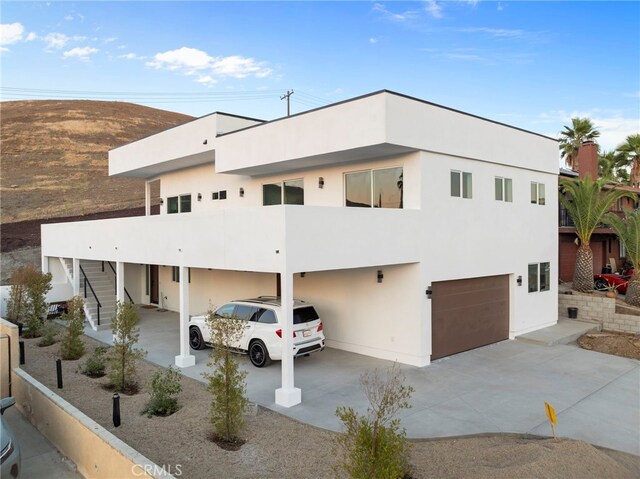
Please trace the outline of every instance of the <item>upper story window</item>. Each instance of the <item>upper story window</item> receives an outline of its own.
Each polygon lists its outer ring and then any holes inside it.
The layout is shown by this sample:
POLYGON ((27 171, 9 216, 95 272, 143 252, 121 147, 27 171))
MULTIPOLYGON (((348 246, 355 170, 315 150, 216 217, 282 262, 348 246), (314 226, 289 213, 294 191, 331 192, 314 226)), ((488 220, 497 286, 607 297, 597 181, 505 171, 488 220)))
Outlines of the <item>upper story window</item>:
POLYGON ((551 282, 550 271, 550 262, 544 262, 539 264, 537 263, 528 265, 528 292, 538 292, 549 291, 551 282))
POLYGON ((304 183, 303 179, 295 179, 267 184, 263 184, 263 206, 286 204, 304 205, 304 183))
POLYGON ((464 172, 455 170, 451 170, 450 174, 451 188, 451 197, 460 197, 470 199, 472 198, 472 173, 468 172, 464 172))
POLYGON ((167 198, 167 213, 171 214, 174 213, 182 213, 191 212, 191 194, 183 195, 167 198))
POLYGON ((399 208, 403 208, 403 167, 393 167, 380 169, 359 171, 355 172, 345 173, 344 177, 345 187, 345 205, 349 207, 399 208))
POLYGON ((512 178, 495 177, 495 199, 498 201, 512 202, 512 178))
POLYGON ((531 182, 531 204, 545 205, 545 186, 543 183, 531 182))

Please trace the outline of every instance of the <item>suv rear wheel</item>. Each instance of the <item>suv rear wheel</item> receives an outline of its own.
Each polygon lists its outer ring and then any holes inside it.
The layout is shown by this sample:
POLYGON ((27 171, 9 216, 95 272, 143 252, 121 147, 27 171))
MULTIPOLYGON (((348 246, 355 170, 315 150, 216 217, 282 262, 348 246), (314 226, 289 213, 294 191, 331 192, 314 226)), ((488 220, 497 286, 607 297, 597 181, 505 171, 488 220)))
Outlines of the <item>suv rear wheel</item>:
POLYGON ((271 359, 269 355, 268 351, 265 345, 261 340, 255 340, 251 342, 249 348, 248 353, 251 363, 255 366, 259 368, 267 366, 271 363, 271 359))
POLYGON ((198 327, 192 327, 189 331, 189 339, 190 347, 195 350, 200 350, 204 349, 205 345, 202 335, 198 327))

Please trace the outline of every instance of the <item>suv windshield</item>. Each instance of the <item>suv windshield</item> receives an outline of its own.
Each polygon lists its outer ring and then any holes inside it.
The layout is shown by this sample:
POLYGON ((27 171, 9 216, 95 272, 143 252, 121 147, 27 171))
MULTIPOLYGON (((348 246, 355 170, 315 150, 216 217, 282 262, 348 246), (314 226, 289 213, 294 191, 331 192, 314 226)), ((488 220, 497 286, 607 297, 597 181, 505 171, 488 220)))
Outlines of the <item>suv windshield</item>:
POLYGON ((319 317, 313 306, 305 306, 298 308, 294 309, 293 314, 293 324, 300 324, 310 322, 319 319, 319 317))

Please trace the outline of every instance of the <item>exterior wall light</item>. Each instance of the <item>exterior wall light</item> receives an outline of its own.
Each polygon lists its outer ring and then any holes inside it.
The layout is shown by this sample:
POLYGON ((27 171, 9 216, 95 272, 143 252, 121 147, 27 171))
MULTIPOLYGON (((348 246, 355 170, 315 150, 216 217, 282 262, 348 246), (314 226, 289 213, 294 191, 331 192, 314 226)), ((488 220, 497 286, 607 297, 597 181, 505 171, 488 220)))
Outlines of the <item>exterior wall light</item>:
POLYGON ((323 189, 324 185, 325 181, 324 183, 324 179, 323 177, 319 177, 318 186, 321 189, 323 189))
POLYGON ((378 270, 377 273, 377 282, 382 284, 384 276, 382 270, 378 270))
POLYGON ((426 294, 429 300, 432 296, 432 287, 430 286, 428 286, 426 290, 426 294))
POLYGON ((304 278, 306 274, 306 272, 301 272, 300 275, 300 277, 304 278))
POLYGON ((245 188, 241 187, 239 189, 239 195, 240 197, 244 197, 244 189, 245 188))
POLYGON ((518 276, 517 279, 517 284, 518 286, 522 286, 523 280, 522 281, 522 276, 518 276))
POLYGON ((202 194, 200 193, 198 193, 197 198, 198 201, 201 201, 202 199, 202 194))
POLYGON ((206 138, 203 142, 203 145, 207 145, 208 141, 206 138))
POLYGON ((161 197, 159 201, 160 205, 163 205, 164 203, 163 197, 162 199, 161 197))

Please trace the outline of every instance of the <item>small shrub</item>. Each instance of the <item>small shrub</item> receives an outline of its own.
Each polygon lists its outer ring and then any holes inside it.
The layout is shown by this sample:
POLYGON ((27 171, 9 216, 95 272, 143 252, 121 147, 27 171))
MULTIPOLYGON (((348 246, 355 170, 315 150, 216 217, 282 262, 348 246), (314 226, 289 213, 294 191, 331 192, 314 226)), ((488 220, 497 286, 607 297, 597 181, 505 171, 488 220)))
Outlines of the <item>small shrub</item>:
POLYGON ((153 415, 160 416, 169 416, 178 410, 178 400, 177 395, 182 391, 182 387, 180 383, 182 376, 177 370, 170 366, 162 371, 157 371, 152 377, 150 383, 151 391, 151 395, 150 399, 142 413, 150 417, 153 415))
POLYGON ((47 310, 46 295, 51 288, 52 275, 49 273, 44 274, 31 265, 27 265, 15 269, 12 273, 11 282, 11 286, 7 303, 7 313, 10 320, 15 323, 23 322, 26 326, 25 337, 33 338, 40 337, 42 333, 41 330, 44 324, 44 320, 47 310))
POLYGON ((145 351, 134 347, 138 341, 139 335, 139 329, 135 327, 139 318, 138 313, 133 304, 121 302, 118 302, 116 306, 116 313, 112 321, 113 347, 110 351, 108 362, 109 364, 109 370, 108 374, 110 382, 111 389, 118 392, 133 393, 137 392, 136 369, 136 360, 141 359, 146 355, 145 351))
POLYGON ((84 333, 84 301, 80 296, 76 296, 67 302, 67 310, 60 318, 68 324, 65 334, 61 342, 60 351, 61 358, 64 360, 74 360, 78 359, 84 355, 85 349, 84 342, 81 340, 84 333))
POLYGON ((38 346, 43 347, 49 346, 55 344, 57 341, 57 337, 58 331, 55 325, 50 322, 46 322, 41 329, 42 334, 41 339, 38 343, 38 346))
POLYGON ((216 316, 210 307, 207 318, 207 324, 211 332, 211 338, 214 348, 210 355, 211 360, 207 365, 213 368, 213 373, 203 373, 208 382, 207 388, 213 396, 210 419, 216 433, 214 440, 219 443, 243 443, 240 434, 244 426, 244 413, 248 404, 246 396, 246 377, 247 373, 241 370, 230 345, 234 343, 242 336, 245 325, 242 321, 232 318, 216 316))
POLYGON ((80 372, 85 375, 94 378, 103 377, 105 374, 106 364, 106 360, 105 356, 109 348, 105 346, 97 346, 93 352, 81 367, 80 372))
POLYGON ((360 381, 370 404, 365 415, 359 415, 352 407, 337 407, 336 414, 345 426, 345 432, 335 438, 334 451, 340 460, 334 467, 334 472, 338 475, 345 473, 352 479, 399 479, 409 475, 409 446, 404 429, 400 430, 400 420, 394 417, 400 409, 410 408, 409 399, 414 390, 411 386, 404 386, 404 377, 397 364, 388 370, 386 378, 381 378, 378 370, 364 373, 360 381))

